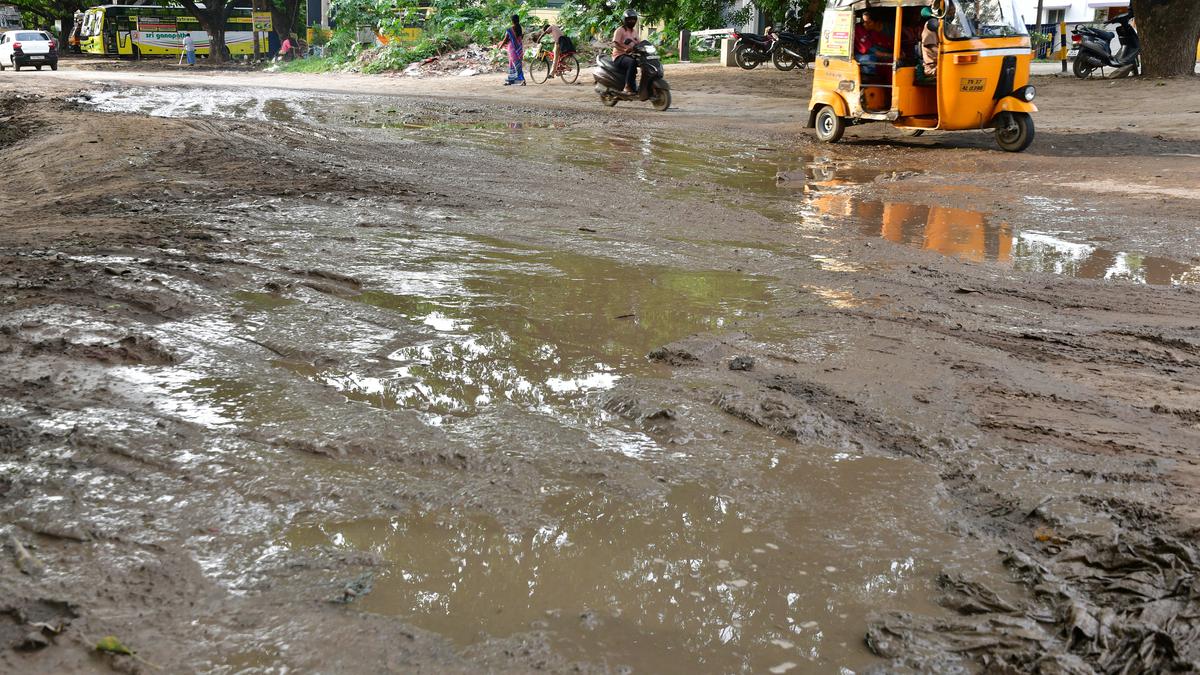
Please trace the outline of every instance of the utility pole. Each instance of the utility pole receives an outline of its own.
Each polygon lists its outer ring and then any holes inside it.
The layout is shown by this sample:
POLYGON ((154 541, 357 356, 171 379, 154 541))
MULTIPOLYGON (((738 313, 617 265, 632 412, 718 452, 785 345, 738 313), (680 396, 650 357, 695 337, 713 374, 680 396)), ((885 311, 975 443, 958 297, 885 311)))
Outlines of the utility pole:
POLYGON ((253 58, 255 62, 261 61, 260 38, 260 34, 258 28, 258 13, 260 5, 260 0, 252 0, 252 18, 253 58))
MULTIPOLYGON (((1042 25, 1041 21, 1042 17, 1043 7, 1044 0, 1038 0, 1037 5, 1036 11, 1035 30, 1038 34, 1042 34, 1042 25)), ((1053 44, 1050 45, 1053 47, 1053 44)))

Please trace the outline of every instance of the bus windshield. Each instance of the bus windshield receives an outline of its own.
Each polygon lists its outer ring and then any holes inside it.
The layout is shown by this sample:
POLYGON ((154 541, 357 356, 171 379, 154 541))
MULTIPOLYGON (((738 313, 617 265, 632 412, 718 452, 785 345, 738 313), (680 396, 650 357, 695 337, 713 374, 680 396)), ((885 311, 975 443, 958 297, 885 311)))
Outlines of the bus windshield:
POLYGON ((1028 35, 1022 17, 1017 13, 1013 0, 954 0, 957 12, 950 20, 952 25, 958 29, 960 38, 981 37, 1003 37, 1028 35))

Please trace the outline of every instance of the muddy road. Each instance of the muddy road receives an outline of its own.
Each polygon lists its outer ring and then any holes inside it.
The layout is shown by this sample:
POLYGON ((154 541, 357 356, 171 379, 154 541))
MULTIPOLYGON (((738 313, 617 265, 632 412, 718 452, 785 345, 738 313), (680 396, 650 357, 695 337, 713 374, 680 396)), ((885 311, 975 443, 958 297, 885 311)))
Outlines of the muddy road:
POLYGON ((0 581, 0 670, 18 672, 532 672, 1151 672, 1200 666, 1200 512, 1200 241, 1200 96, 1193 82, 1090 83, 1040 77, 1039 141, 1023 156, 1000 154, 984 134, 931 134, 916 140, 864 126, 839 146, 818 146, 799 130, 807 76, 681 67, 669 75, 679 108, 663 114, 594 102, 587 87, 502 88, 490 81, 74 69, 0 76, 0 204, 0 521, 6 529, 0 581), (134 655, 97 652, 103 637, 116 636, 134 655), (1148 99, 1164 102, 1159 116, 1135 111, 1148 99))

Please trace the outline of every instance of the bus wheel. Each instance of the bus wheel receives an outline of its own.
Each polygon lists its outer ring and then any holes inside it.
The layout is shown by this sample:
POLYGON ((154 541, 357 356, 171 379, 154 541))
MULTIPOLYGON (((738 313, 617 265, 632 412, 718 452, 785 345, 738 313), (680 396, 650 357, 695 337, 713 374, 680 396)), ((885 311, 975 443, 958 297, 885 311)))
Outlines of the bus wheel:
POLYGON ((995 132, 997 142, 1001 149, 1010 152, 1020 152, 1029 147, 1033 140, 1035 133, 1034 124, 1032 118, 1028 113, 1016 112, 1008 112, 998 116, 995 132))
POLYGON ((825 105, 818 112, 815 122, 817 138, 822 142, 835 143, 841 139, 846 127, 845 120, 838 116, 836 112, 832 106, 825 105))

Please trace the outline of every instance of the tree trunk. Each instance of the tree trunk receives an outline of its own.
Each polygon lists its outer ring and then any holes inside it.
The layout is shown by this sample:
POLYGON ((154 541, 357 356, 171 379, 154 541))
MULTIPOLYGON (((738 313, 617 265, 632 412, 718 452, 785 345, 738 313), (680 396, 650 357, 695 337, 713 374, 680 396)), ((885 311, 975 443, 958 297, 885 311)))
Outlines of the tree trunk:
POLYGON ((272 3, 271 8, 274 31, 281 42, 296 31, 300 4, 300 0, 286 0, 282 9, 272 3))
POLYGON ((224 21, 220 21, 212 26, 208 31, 210 42, 210 63, 217 65, 224 63, 225 59, 225 28, 224 21))
POLYGON ((225 27, 227 19, 232 10, 234 0, 209 0, 204 9, 200 9, 196 4, 195 0, 180 0, 191 15, 196 18, 209 37, 209 58, 211 64, 222 64, 225 59, 225 27))
POLYGON ((1200 39, 1200 3, 1195 0, 1132 0, 1135 23, 1141 42, 1142 75, 1153 77, 1173 77, 1194 74, 1197 57, 1197 44, 1200 39))

